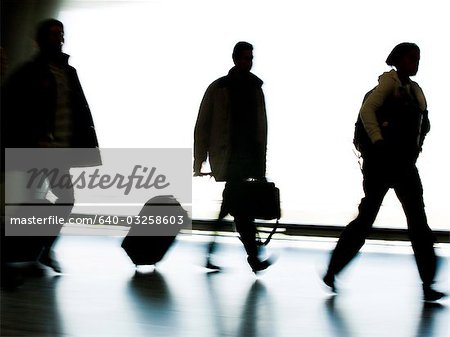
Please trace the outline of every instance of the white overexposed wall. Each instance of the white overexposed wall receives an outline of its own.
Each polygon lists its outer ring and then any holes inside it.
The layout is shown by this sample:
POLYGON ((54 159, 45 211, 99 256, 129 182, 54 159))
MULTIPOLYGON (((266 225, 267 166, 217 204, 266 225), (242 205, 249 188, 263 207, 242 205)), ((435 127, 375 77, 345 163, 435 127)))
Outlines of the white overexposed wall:
MULTIPOLYGON (((114 148, 148 148, 192 147, 194 126, 200 102, 207 86, 215 79, 226 74, 232 65, 231 54, 235 42, 244 40, 254 44, 254 73, 263 79, 269 123, 268 178, 280 186, 283 209, 283 222, 309 224, 344 225, 354 217, 362 194, 361 175, 352 144, 354 125, 364 93, 376 85, 379 74, 390 69, 384 62, 391 49, 400 42, 408 41, 417 43, 421 49, 421 63, 418 75, 414 78, 422 87, 427 97, 432 127, 418 163, 423 182, 426 207, 431 227, 437 229, 450 229, 450 214, 448 203, 450 162, 448 158, 449 132, 448 80, 450 72, 447 62, 450 50, 444 34, 450 30, 443 1, 299 1, 278 0, 242 1, 171 0, 139 1, 87 1, 67 0, 61 8, 58 18, 64 22, 66 42, 63 50, 71 55, 71 62, 77 69, 94 117, 101 147, 114 148)), ((207 178, 193 178, 193 216, 197 218, 214 218, 218 211, 222 186, 207 178)), ((390 227, 405 227, 406 222, 400 205, 393 192, 388 193, 375 226, 390 227)))

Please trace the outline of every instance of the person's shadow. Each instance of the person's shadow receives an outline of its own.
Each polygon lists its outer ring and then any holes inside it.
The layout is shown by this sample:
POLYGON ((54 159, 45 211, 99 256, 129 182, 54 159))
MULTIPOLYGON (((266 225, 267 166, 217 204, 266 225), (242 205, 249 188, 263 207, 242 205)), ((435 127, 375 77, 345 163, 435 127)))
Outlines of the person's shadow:
MULTIPOLYGON (((448 323, 447 319, 448 315, 448 308, 440 303, 430 303, 424 302, 418 324, 417 331, 415 335, 417 337, 436 337, 441 336, 437 330, 448 331, 448 323)), ((332 296, 325 301, 325 311, 332 330, 332 336, 339 337, 350 337, 354 336, 349 326, 347 321, 336 304, 337 296, 332 296)))
POLYGON ((177 316, 173 307, 174 303, 169 287, 163 275, 155 269, 153 271, 144 273, 137 270, 129 282, 129 289, 130 301, 135 309, 137 321, 143 325, 151 324, 152 326, 165 327, 173 327, 177 316))
POLYGON ((62 313, 64 310, 59 306, 58 289, 61 279, 59 276, 44 276, 42 277, 35 277, 31 282, 27 282, 25 286, 18 289, 2 289, 0 294, 1 298, 1 327, 0 325, 1 336, 63 336, 67 334, 62 313))
POLYGON ((266 287, 259 280, 255 280, 248 292, 241 316, 242 317, 241 322, 237 336, 244 336, 248 337, 259 336, 277 336, 274 332, 274 326, 273 322, 275 318, 272 314, 271 306, 266 287))
POLYGON ((275 330, 276 326, 274 323, 274 318, 268 292, 265 286, 260 280, 256 279, 249 289, 245 299, 238 326, 236 333, 227 331, 227 325, 223 321, 223 312, 225 311, 220 302, 220 290, 215 283, 221 274, 219 273, 206 273, 207 283, 207 287, 211 301, 212 310, 211 311, 215 325, 217 335, 227 335, 251 337, 262 336, 276 336, 275 330))
POLYGON ((440 336, 436 333, 438 329, 443 329, 441 330, 449 332, 448 312, 448 308, 440 303, 429 303, 425 302, 423 305, 419 323, 416 336, 419 337, 433 337, 440 336))
POLYGON ((333 336, 338 337, 352 337, 352 334, 349 328, 348 328, 346 320, 343 318, 341 312, 337 309, 336 302, 337 296, 330 296, 325 302, 325 312, 333 332, 333 336))

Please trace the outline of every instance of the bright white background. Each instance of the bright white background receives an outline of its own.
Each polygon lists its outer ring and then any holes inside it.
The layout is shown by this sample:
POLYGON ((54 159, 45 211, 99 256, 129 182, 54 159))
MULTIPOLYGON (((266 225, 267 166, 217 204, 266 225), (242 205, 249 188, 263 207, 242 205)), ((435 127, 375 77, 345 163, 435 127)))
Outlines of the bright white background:
MULTIPOLYGON (((58 16, 64 23, 66 42, 64 51, 72 55, 70 62, 76 67, 93 113, 101 147, 192 147, 194 127, 199 105, 206 88, 213 80, 226 74, 232 65, 231 52, 236 41, 244 40, 254 44, 254 73, 263 79, 269 122, 268 178, 280 186, 283 209, 283 222, 306 224, 344 225, 354 217, 362 194, 361 176, 352 143, 354 124, 364 93, 376 85, 379 74, 390 69, 383 62, 396 43, 407 41, 416 42, 422 50, 421 66, 415 80, 421 85, 428 99, 432 128, 418 163, 423 182, 429 222, 433 229, 450 229, 450 214, 448 203, 450 163, 448 157, 450 120, 449 115, 448 88, 450 47, 445 36, 450 29, 443 1, 386 0, 372 1, 290 1, 286 0, 232 1, 171 0, 159 1, 88 1, 66 0, 58 16)), ((215 218, 223 186, 205 178, 194 178, 193 183, 193 215, 197 218, 215 218)), ((399 203, 391 191, 386 198, 375 226, 404 228, 406 223, 399 203)))

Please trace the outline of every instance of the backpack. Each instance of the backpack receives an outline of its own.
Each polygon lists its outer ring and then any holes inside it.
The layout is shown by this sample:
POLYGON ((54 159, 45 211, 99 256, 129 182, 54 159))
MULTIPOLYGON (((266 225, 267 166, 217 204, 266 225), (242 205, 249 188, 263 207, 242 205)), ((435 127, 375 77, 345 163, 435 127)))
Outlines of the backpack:
MULTIPOLYGON (((358 151, 362 154, 367 152, 367 151, 370 147, 372 143, 365 129, 360 116, 359 112, 358 111, 358 116, 355 125, 353 143, 357 151, 358 151)), ((373 88, 365 94, 361 105, 362 106, 369 96, 373 91, 376 88, 373 88)))
MULTIPOLYGON (((427 110, 423 111, 418 107, 416 98, 412 100, 410 96, 403 95, 399 98, 391 99, 387 101, 380 107, 376 113, 378 123, 381 127, 383 138, 389 147, 400 152, 417 157, 421 150, 426 135, 430 129, 430 124, 427 110)), ((353 143, 356 149, 363 156, 368 153, 372 147, 372 142, 365 129, 359 113, 355 125, 353 143)), ((376 87, 368 91, 363 98, 362 106, 367 99, 376 87)))

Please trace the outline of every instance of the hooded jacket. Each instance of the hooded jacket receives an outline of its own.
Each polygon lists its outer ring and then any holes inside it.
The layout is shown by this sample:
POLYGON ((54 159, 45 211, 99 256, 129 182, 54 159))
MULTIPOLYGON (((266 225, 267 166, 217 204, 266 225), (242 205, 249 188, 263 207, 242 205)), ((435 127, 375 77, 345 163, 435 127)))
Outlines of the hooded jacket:
POLYGON ((402 83, 395 69, 382 74, 379 78, 378 85, 369 93, 360 110, 360 117, 365 130, 372 144, 376 143, 377 141, 384 140, 393 153, 398 153, 401 157, 417 159, 419 153, 424 139, 430 128, 427 109, 427 103, 423 92, 420 86, 415 82, 410 80, 408 83, 402 83))
MULTIPOLYGON (((381 128, 377 119, 376 112, 381 108, 384 103, 393 98, 401 98, 401 91, 404 87, 401 82, 395 70, 391 70, 380 75, 378 80, 378 84, 367 98, 361 108, 360 115, 365 128, 372 142, 373 143, 383 139, 381 128)), ((411 94, 415 96, 420 109, 424 112, 427 108, 427 103, 423 92, 420 86, 415 81, 410 81, 409 87, 410 85, 411 94)))

